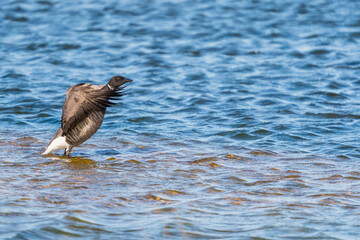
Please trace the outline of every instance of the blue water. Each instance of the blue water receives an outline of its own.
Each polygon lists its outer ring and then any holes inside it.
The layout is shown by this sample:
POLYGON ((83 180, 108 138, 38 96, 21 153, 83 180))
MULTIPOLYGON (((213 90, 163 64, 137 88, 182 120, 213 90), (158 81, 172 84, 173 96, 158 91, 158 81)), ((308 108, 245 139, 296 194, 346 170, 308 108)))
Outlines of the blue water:
POLYGON ((186 0, 170 1, 130 1, 100 0, 96 1, 4 0, 0 8, 0 239, 289 239, 358 239, 360 235, 360 146, 359 142, 360 130, 360 2, 349 0, 340 1, 268 0, 225 1, 186 0), (128 86, 126 95, 107 111, 102 128, 90 139, 72 151, 71 158, 61 157, 62 151, 46 157, 39 155, 60 126, 62 106, 67 88, 78 83, 105 84, 113 75, 122 75, 134 80, 128 86))

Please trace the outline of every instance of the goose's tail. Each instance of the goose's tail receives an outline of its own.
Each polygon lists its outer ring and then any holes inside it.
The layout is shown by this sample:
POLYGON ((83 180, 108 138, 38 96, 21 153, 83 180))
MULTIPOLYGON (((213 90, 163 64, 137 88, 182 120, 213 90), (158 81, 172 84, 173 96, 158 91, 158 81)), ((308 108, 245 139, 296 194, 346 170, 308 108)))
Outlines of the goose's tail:
POLYGON ((48 145, 46 149, 41 155, 45 155, 57 150, 67 148, 69 147, 69 144, 65 141, 65 137, 63 136, 62 135, 62 129, 60 128, 55 135, 51 140, 48 145))

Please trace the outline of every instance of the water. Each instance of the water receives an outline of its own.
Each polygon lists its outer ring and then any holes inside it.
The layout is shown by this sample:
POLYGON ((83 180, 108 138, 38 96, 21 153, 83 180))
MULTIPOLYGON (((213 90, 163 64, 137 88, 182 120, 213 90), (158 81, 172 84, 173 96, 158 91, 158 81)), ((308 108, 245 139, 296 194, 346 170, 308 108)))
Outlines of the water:
POLYGON ((4 0, 0 7, 0 195, 0 239, 302 239, 358 239, 360 235, 360 143, 360 63, 359 58, 360 24, 359 3, 355 1, 290 0, 276 1, 257 0, 235 1, 157 1, 94 1, 4 0), (70 158, 61 157, 62 151, 48 157, 39 155, 60 125, 61 109, 67 88, 78 83, 105 84, 110 77, 120 74, 134 80, 128 87, 128 95, 107 111, 102 128, 89 140, 73 151, 70 158))

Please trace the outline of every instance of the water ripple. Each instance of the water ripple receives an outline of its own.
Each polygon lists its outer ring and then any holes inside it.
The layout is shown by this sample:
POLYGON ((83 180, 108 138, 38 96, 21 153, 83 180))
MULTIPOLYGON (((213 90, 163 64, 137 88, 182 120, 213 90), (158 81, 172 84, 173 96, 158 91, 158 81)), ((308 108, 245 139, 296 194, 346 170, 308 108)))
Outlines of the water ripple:
POLYGON ((359 235, 359 174, 358 170, 359 148, 359 62, 357 58, 360 20, 355 10, 359 8, 357 1, 237 1, 128 1, 19 1, 7 0, 1 5, 0 48, 0 183, 0 239, 117 238, 122 235, 127 239, 193 239, 280 239, 354 239, 359 235), (102 128, 88 141, 76 149, 71 158, 61 157, 58 152, 46 158, 39 155, 60 125, 61 110, 67 88, 79 82, 102 84, 117 73, 133 79, 126 96, 115 106, 108 109, 102 128))

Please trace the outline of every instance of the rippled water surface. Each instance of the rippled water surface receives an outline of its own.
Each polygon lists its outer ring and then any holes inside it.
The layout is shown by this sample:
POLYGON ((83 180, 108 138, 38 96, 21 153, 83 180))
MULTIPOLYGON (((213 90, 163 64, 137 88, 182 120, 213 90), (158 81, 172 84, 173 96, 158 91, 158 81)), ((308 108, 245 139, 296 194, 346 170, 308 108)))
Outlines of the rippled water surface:
POLYGON ((255 0, 231 1, 180 0, 176 1, 144 0, 121 1, 109 0, 96 1, 4 0, 0 9, 0 239, 255 239, 360 239, 360 50, 360 1, 255 0), (69 158, 61 157, 62 151, 46 157, 40 155, 60 125, 61 109, 67 88, 78 83, 105 84, 110 77, 121 74, 134 80, 127 88, 129 93, 107 111, 102 128, 89 140, 74 150, 69 158))

